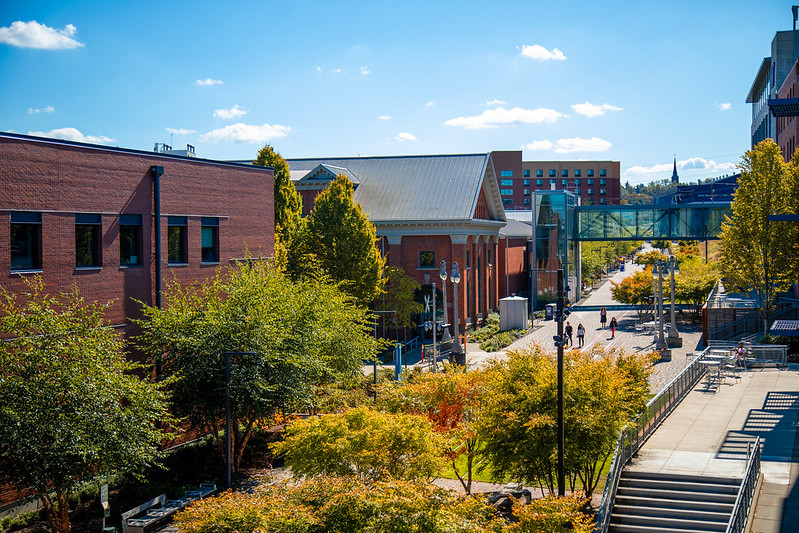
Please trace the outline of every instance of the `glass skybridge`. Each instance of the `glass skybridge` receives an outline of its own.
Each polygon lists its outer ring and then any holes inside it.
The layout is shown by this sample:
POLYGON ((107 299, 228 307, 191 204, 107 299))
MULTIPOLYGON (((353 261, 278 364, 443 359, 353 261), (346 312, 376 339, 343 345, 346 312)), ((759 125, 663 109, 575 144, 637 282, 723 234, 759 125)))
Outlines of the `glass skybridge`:
POLYGON ((580 206, 576 208, 574 230, 571 239, 578 241, 651 240, 661 239, 672 240, 718 240, 725 215, 730 215, 730 204, 726 202, 715 202, 678 205, 624 205, 602 206, 580 206))

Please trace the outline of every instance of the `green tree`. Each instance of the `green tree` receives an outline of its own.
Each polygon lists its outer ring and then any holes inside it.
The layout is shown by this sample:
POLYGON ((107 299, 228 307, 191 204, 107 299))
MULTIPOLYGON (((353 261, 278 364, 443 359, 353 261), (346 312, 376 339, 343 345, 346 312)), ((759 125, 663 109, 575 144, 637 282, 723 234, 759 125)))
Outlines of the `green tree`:
POLYGON ((657 250, 651 250, 647 252, 636 256, 635 262, 640 265, 652 265, 658 261, 664 261, 669 260, 667 256, 661 252, 657 250))
POLYGON ((79 482, 97 476, 129 471, 136 472, 157 460, 159 445, 164 437, 153 422, 165 419, 166 407, 163 394, 157 385, 135 376, 143 367, 126 361, 118 335, 104 323, 105 304, 84 302, 76 289, 58 296, 47 296, 40 278, 28 280, 25 294, 14 294, 3 289, 0 295, 0 333, 5 339, 0 350, 0 480, 23 490, 31 489, 43 503, 50 529, 55 532, 70 532, 69 505, 71 489, 79 482))
POLYGON ((769 220, 769 215, 796 214, 799 209, 799 192, 796 157, 790 164, 784 163, 780 149, 773 140, 767 139, 745 153, 740 164, 741 174, 731 207, 731 216, 726 217, 722 225, 720 263, 727 285, 735 290, 751 294, 756 299, 765 327, 775 307, 776 293, 786 289, 799 277, 799 230, 796 223, 769 220))
POLYGON ((293 234, 296 230, 302 215, 302 199, 291 182, 290 177, 289 166, 281 156, 271 145, 267 144, 259 152, 253 164, 261 166, 271 166, 274 170, 274 205, 276 234, 282 242, 289 243, 293 234))
MULTIPOLYGON (((498 479, 511 478, 548 487, 551 493, 555 487, 556 444, 557 372, 556 358, 537 345, 530 349, 510 352, 507 360, 492 363, 489 368, 488 389, 477 426, 484 445, 481 452, 488 460, 492 475, 498 479)), ((565 451, 566 474, 573 491, 578 480, 589 497, 598 483, 600 473, 612 454, 620 430, 643 405, 648 397, 647 377, 651 371, 652 356, 627 355, 618 350, 607 350, 597 345, 589 351, 568 351, 564 361, 564 423, 567 447, 565 451)))
MULTIPOLYGON (((675 298, 680 301, 692 304, 695 312, 699 312, 716 284, 720 277, 716 263, 704 263, 700 256, 684 255, 679 263, 680 272, 675 277, 675 298)), ((664 291, 667 287, 666 278, 664 278, 664 291)))
POLYGON ((284 440, 274 446, 275 453, 284 454, 294 473, 300 476, 311 476, 321 474, 348 476, 355 476, 367 483, 390 478, 416 480, 430 479, 437 474, 441 466, 440 455, 441 439, 432 429, 429 421, 422 416, 380 412, 361 406, 341 413, 299 420, 287 427, 284 440))
POLYGON ((166 289, 163 309, 145 306, 140 345, 160 365, 163 375, 177 378, 170 386, 175 412, 189 419, 193 426, 213 433, 223 454, 222 425, 225 397, 225 351, 253 353, 233 356, 230 391, 233 426, 231 432, 236 470, 257 422, 286 410, 309 408, 316 401, 315 387, 333 380, 353 380, 359 378, 362 361, 374 357, 381 343, 372 337, 370 314, 328 281, 311 279, 295 283, 265 263, 248 261, 220 270, 214 279, 198 288, 173 284, 166 289))
POLYGON ((370 222, 359 204, 353 202, 354 187, 345 175, 341 174, 316 198, 314 207, 288 256, 288 271, 296 278, 306 277, 318 270, 341 284, 344 290, 356 298, 361 305, 369 305, 380 295, 383 285, 382 277, 384 262, 375 245, 377 239, 374 225, 370 222))
POLYGON ((468 371, 463 367, 446 367, 446 372, 428 373, 411 376, 407 381, 389 383, 381 390, 379 396, 382 406, 390 410, 422 415, 428 418, 432 424, 433 429, 445 438, 444 453, 466 493, 471 495, 473 469, 480 447, 480 440, 475 428, 481 403, 486 392, 485 373, 481 371, 468 371), (458 465, 458 458, 465 455, 466 467, 462 472, 458 465))
POLYGON ((387 267, 384 269, 385 283, 385 291, 382 299, 377 306, 377 310, 387 311, 392 310, 396 311, 396 316, 397 326, 402 327, 412 327, 411 318, 413 314, 421 313, 424 309, 423 305, 417 302, 414 297, 415 293, 420 287, 419 283, 405 273, 404 269, 400 267, 387 267))
POLYGON ((524 505, 518 502, 513 505, 513 515, 518 520, 508 527, 508 533, 590 533, 594 531, 594 521, 582 511, 588 503, 577 495, 559 498, 552 496, 534 500, 528 505, 524 505))

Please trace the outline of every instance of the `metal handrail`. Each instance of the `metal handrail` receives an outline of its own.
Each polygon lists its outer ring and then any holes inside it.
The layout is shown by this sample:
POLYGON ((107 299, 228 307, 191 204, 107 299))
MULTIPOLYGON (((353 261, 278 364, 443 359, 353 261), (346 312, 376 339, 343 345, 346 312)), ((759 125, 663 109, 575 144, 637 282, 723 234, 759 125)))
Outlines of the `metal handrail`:
POLYGON ((622 470, 627 463, 682 400, 706 372, 706 368, 698 363, 704 356, 706 349, 654 397, 647 404, 637 416, 630 421, 619 437, 611 464, 597 518, 596 533, 606 533, 608 529, 611 515, 622 470))
POLYGON ((749 447, 747 462, 743 480, 736 499, 731 515, 730 521, 726 530, 727 533, 740 533, 745 529, 759 477, 761 464, 760 437, 758 437, 753 444, 749 442, 749 447))

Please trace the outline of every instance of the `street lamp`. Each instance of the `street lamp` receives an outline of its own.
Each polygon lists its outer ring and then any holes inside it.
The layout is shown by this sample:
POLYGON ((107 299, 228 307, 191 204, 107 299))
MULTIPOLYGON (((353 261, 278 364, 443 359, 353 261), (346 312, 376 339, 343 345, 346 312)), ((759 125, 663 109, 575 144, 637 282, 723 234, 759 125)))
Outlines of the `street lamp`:
POLYGON ((670 274, 670 285, 671 307, 671 323, 668 338, 668 346, 682 346, 682 342, 676 327, 675 314, 675 275, 679 273, 679 265, 674 256, 671 255, 666 265, 670 274))
POLYGON ((464 355, 460 341, 459 315, 458 302, 458 285, 461 279, 457 262, 453 260, 452 269, 450 277, 453 283, 454 305, 453 311, 454 319, 454 323, 455 343, 452 350, 454 354, 454 361, 465 366, 466 362, 465 353, 464 355))
POLYGON ((445 324, 449 323, 448 317, 447 302, 446 283, 448 275, 446 269, 446 264, 444 260, 440 260, 440 267, 439 276, 442 281, 443 303, 443 307, 444 315, 443 320, 445 324))
POLYGON ((661 260, 659 260, 653 264, 653 269, 652 276, 657 280, 656 303, 657 309, 656 316, 658 331, 656 335, 656 349, 662 353, 667 347, 664 334, 663 313, 663 301, 662 288, 663 274, 666 273, 667 268, 666 264, 661 260))
POLYGON ((232 450, 231 427, 230 383, 231 379, 231 356, 255 356, 257 352, 231 351, 224 352, 225 358, 225 392, 226 440, 226 485, 229 490, 232 484, 232 450))

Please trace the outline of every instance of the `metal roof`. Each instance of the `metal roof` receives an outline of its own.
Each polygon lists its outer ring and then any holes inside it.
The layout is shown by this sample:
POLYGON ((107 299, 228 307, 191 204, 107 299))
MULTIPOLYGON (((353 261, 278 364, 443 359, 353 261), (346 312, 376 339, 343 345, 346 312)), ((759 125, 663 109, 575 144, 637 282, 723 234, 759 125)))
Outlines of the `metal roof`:
POLYGON ((767 82, 771 66, 771 57, 766 57, 762 61, 752 85, 747 95, 745 102, 748 103, 754 103, 759 98, 760 88, 767 82))
POLYGON ((799 320, 775 320, 770 329, 770 335, 791 336, 799 337, 799 320))
POLYGON ((373 222, 427 221, 434 222, 472 219, 482 189, 485 193, 491 219, 504 221, 505 217, 496 181, 489 163, 489 154, 466 154, 460 155, 364 157, 309 159, 287 159, 292 180, 300 188, 302 180, 321 165, 338 173, 344 172, 356 184, 354 201, 360 204, 373 222))
MULTIPOLYGON (((508 238, 521 238, 532 239, 532 228, 531 221, 521 221, 509 218, 507 224, 500 230, 499 235, 508 238)), ((528 216, 529 218, 529 212, 527 212, 528 216)))

